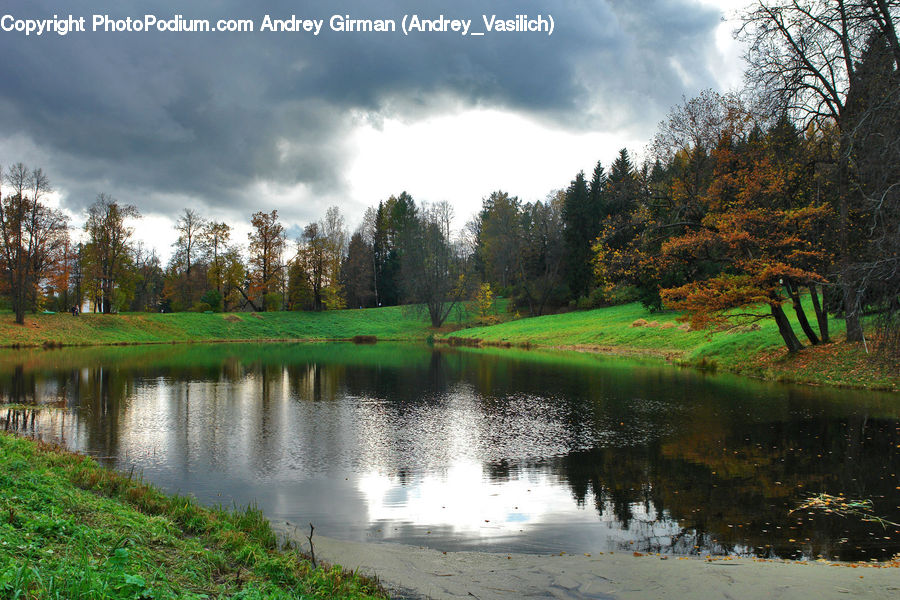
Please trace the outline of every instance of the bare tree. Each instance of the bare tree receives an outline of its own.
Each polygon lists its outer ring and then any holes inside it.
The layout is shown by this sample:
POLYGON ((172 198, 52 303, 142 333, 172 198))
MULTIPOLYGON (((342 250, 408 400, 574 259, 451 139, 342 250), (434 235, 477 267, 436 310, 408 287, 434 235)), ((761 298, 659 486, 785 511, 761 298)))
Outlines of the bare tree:
POLYGON ((39 285, 58 256, 59 251, 66 243, 68 235, 67 219, 60 211, 50 208, 42 202, 43 196, 52 190, 48 179, 40 168, 29 171, 23 163, 17 163, 9 168, 2 178, 12 191, 0 198, 0 244, 2 248, 2 259, 17 324, 24 324, 24 314, 29 303, 33 306, 37 305, 39 285))

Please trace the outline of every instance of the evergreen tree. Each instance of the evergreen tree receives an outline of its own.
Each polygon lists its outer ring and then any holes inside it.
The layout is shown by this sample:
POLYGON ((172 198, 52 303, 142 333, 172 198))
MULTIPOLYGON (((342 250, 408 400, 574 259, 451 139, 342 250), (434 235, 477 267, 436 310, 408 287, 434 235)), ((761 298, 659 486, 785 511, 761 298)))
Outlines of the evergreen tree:
POLYGON ((593 276, 590 262, 592 257, 591 245, 596 232, 592 232, 589 227, 590 202, 590 194, 583 172, 579 172, 567 188, 563 208, 563 220, 565 227, 564 239, 566 251, 565 268, 566 278, 572 299, 587 296, 592 286, 593 276))

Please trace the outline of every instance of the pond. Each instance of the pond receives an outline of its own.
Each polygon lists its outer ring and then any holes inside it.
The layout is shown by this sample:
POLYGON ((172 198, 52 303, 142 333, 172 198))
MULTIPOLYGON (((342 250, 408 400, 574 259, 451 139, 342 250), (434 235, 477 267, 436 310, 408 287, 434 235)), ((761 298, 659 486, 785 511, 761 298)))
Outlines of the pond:
POLYGON ((203 503, 242 506, 255 502, 272 520, 291 522, 305 531, 311 521, 319 534, 346 540, 393 541, 445 550, 548 553, 647 552, 847 560, 887 559, 900 551, 900 526, 796 508, 813 494, 829 493, 872 502, 872 515, 899 524, 900 396, 783 385, 675 368, 655 361, 637 361, 585 354, 452 348, 380 343, 373 345, 333 344, 230 344, 8 351, 0 354, 0 401, 40 407, 27 412, 0 407, 0 425, 92 455, 105 464, 136 474, 170 492, 194 495, 203 503))

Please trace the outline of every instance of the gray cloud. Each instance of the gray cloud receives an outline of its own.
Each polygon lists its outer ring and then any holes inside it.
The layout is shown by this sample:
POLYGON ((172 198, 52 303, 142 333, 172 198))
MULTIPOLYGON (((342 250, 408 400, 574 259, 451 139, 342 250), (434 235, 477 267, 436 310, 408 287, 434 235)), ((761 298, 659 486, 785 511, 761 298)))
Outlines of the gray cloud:
MULTIPOLYGON (((645 129, 682 96, 715 83, 702 57, 711 50, 719 15, 688 0, 581 2, 534 1, 510 3, 467 0, 456 2, 293 2, 282 0, 252 7, 232 0, 197 2, 155 2, 140 10, 123 8, 119 2, 98 2, 84 8, 78 3, 37 1, 5 10, 19 17, 48 17, 55 13, 90 17, 91 12, 123 16, 183 14, 187 18, 261 18, 264 14, 322 18, 345 13, 361 18, 402 18, 403 13, 471 18, 478 28, 481 14, 552 13, 556 27, 553 37, 516 34, 467 39, 450 33, 404 37, 400 34, 341 34, 323 30, 321 35, 278 33, 227 34, 115 33, 32 37, 0 32, 0 138, 30 140, 47 160, 43 164, 76 212, 91 202, 98 191, 108 191, 148 213, 175 213, 191 198, 195 207, 217 207, 247 214, 263 207, 247 191, 260 181, 282 188, 302 183, 313 196, 340 198, 349 155, 348 135, 359 118, 416 120, 440 112, 448 101, 460 106, 487 106, 526 113, 570 130, 645 129), (686 83, 671 65, 674 60, 691 75, 686 83)), ((318 208, 296 203, 277 208, 287 217, 302 221, 320 217, 318 208)), ((7 143, 2 160, 27 160, 7 143)))

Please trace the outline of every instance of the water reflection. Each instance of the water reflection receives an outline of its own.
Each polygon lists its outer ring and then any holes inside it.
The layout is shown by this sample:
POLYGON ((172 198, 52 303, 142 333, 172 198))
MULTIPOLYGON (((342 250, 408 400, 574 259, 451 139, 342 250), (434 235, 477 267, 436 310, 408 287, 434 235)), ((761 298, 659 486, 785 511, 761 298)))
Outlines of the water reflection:
POLYGON ((449 549, 477 547, 496 551, 593 552, 619 549, 686 554, 735 552, 762 556, 885 559, 900 551, 898 529, 825 515, 788 512, 810 493, 841 493, 874 501, 876 515, 900 523, 897 485, 898 411, 896 397, 759 384, 731 377, 711 377, 649 363, 580 356, 502 351, 436 349, 405 345, 231 345, 20 352, 0 354, 0 397, 13 405, 0 412, 0 426, 65 444, 125 470, 132 467, 166 489, 194 494, 206 502, 257 503, 274 519, 314 524, 322 534, 355 539, 385 539, 449 549))

